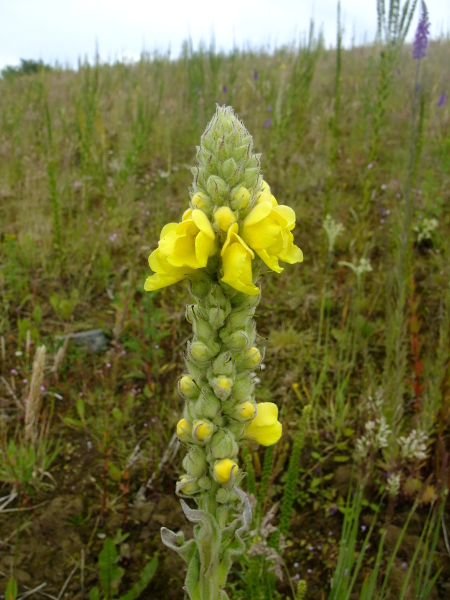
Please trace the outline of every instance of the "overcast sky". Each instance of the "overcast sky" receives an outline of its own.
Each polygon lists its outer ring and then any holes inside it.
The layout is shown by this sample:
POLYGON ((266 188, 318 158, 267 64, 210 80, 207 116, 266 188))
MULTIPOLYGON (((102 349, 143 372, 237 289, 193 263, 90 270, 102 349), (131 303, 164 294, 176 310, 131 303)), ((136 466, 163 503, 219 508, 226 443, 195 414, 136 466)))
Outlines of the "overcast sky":
MULTIPOLYGON (((76 66, 78 57, 93 57, 97 40, 101 58, 105 60, 124 56, 137 57, 142 49, 167 51, 169 47, 173 58, 179 54, 182 41, 190 35, 195 45, 202 39, 209 42, 213 30, 215 35, 217 48, 229 50, 234 41, 239 48, 249 44, 253 47, 270 44, 271 48, 291 41, 306 33, 312 16, 317 26, 322 26, 327 46, 335 43, 336 31, 336 0, 72 0, 0 0, 0 67, 17 64, 20 58, 40 59, 52 64, 56 62, 76 66)), ((353 38, 357 44, 373 40, 376 30, 376 0, 341 0, 346 44, 350 43, 353 38)), ((450 31, 450 0, 427 0, 432 26, 431 31, 433 36, 450 31)), ((418 12, 414 20, 413 31, 417 22, 418 12)))

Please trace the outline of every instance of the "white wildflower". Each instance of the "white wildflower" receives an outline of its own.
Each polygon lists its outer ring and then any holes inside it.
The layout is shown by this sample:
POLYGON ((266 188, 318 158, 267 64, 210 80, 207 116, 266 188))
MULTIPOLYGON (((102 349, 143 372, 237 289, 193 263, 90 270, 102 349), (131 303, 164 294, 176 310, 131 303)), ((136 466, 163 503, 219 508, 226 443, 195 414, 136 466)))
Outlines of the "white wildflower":
POLYGON ((428 436, 423 432, 413 429, 406 438, 403 436, 398 438, 398 442, 401 447, 401 454, 403 458, 410 459, 419 459, 421 460, 426 458, 426 453, 428 436))
POLYGON ((335 221, 328 213, 323 223, 323 227, 325 230, 327 235, 329 248, 330 255, 333 252, 335 243, 338 236, 344 231, 344 227, 342 223, 335 221))
POLYGON ((400 487, 400 480, 401 482, 400 474, 392 474, 387 480, 387 491, 390 497, 396 497, 398 494, 400 487))

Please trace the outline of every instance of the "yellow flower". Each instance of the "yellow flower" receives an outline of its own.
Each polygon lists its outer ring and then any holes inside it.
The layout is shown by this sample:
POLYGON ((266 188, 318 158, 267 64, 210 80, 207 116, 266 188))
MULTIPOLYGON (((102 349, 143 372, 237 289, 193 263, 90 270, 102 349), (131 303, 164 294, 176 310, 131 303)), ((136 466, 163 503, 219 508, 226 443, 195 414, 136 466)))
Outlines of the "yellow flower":
POLYGON ((193 273, 195 269, 205 267, 210 256, 215 253, 216 249, 215 235, 209 220, 201 210, 194 210, 188 209, 183 215, 182 223, 170 223, 163 227, 160 237, 159 246, 149 257, 149 265, 155 274, 147 278, 144 288, 147 292, 162 288, 182 280, 188 275, 193 273))
POLYGON ((224 274, 221 280, 235 289, 250 295, 256 295, 260 293, 259 288, 253 284, 252 271, 252 265, 251 261, 255 257, 252 251, 238 234, 238 224, 236 223, 229 228, 226 239, 221 252, 224 274))
POLYGON ((144 285, 145 291, 153 291, 173 284, 183 279, 188 275, 194 272, 194 269, 187 267, 176 267, 170 264, 164 254, 157 248, 150 256, 148 260, 151 268, 154 272, 154 274, 148 277, 144 285))
POLYGON ((257 412, 256 416, 245 429, 245 436, 253 439, 262 445, 269 446, 278 442, 282 434, 282 426, 278 419, 278 408, 274 403, 268 402, 265 402, 257 404, 257 412))
POLYGON ((170 223, 163 228, 159 245, 159 249, 166 257, 168 262, 175 267, 189 267, 195 269, 201 268, 206 266, 208 259, 216 251, 215 240, 215 235, 212 227, 207 217, 201 210, 195 209, 189 214, 187 210, 181 223, 170 223))
POLYGON ((217 461, 214 467, 214 473, 216 480, 220 483, 227 483, 231 478, 236 476, 238 469, 237 464, 233 461, 227 458, 217 461))
MULTIPOLYGON (((256 203, 256 205, 261 203, 265 201, 270 201, 272 200, 270 199, 275 197, 271 196, 271 191, 269 185, 264 180, 262 183, 262 187, 261 191, 257 193, 255 205, 256 203)), ((276 204, 276 199, 275 202, 276 204)))
POLYGON ((278 273, 284 269, 279 266, 278 260, 290 263, 302 262, 303 258, 302 251, 293 244, 293 235, 291 231, 295 226, 295 213, 291 208, 283 205, 273 205, 272 201, 265 200, 255 206, 243 222, 241 232, 242 239, 254 250, 267 266, 278 273))

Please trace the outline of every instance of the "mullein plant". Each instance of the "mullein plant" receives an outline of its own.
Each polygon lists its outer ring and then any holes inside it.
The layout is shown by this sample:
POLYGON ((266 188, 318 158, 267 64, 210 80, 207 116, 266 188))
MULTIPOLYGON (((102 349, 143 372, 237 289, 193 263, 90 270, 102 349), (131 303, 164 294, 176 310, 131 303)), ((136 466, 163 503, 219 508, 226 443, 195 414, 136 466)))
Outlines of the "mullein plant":
POLYGON ((154 273, 145 282, 145 291, 153 291, 183 280, 188 281, 195 303, 187 306, 186 316, 193 328, 193 339, 188 344, 185 360, 186 372, 179 381, 178 389, 185 402, 184 415, 177 425, 177 434, 186 449, 183 465, 184 472, 175 486, 186 517, 195 524, 193 540, 185 541, 184 534, 161 528, 163 544, 176 551, 188 564, 185 588, 191 600, 223 600, 228 597, 224 589, 233 558, 246 550, 241 536, 251 521, 251 504, 240 486, 245 474, 239 466, 239 447, 250 439, 267 447, 277 443, 282 435, 282 426, 278 419, 278 408, 273 402, 255 402, 253 373, 262 361, 263 351, 255 345, 256 329, 253 317, 260 298, 259 278, 266 267, 278 273, 282 271, 279 261, 292 264, 303 261, 302 251, 294 245, 292 231, 295 225, 295 213, 291 208, 278 204, 260 171, 260 155, 252 154, 253 139, 230 107, 218 107, 197 148, 198 166, 193 168, 194 177, 189 208, 185 212, 180 223, 169 223, 162 229, 158 248, 149 256, 149 264, 154 273), (192 499, 198 505, 194 511, 184 499, 192 499))

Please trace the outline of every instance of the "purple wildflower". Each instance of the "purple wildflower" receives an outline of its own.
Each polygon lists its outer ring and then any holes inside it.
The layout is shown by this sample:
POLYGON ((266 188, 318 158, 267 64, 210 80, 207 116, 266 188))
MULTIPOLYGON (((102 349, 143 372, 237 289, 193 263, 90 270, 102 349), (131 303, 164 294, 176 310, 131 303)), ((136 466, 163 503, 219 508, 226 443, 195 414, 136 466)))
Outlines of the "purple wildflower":
POLYGON ((272 105, 269 105, 268 107, 268 111, 269 113, 272 112, 272 105))
POLYGON ((267 130, 271 125, 272 123, 272 119, 270 118, 266 120, 264 124, 264 126, 267 130))
POLYGON ((426 51, 428 44, 428 39, 430 27, 429 17, 428 10, 424 1, 422 0, 421 5, 421 14, 419 22, 417 28, 414 41, 413 48, 413 59, 419 60, 426 56, 426 51))
POLYGON ((438 102, 438 106, 439 108, 443 106, 446 100, 446 94, 444 91, 440 96, 438 102))
POLYGON ((223 87, 223 93, 225 93, 225 95, 228 91, 227 87, 225 84, 223 87))
POLYGON ((254 75, 254 80, 257 80, 258 78, 258 72, 259 71, 255 70, 254 71, 253 77, 254 75))

